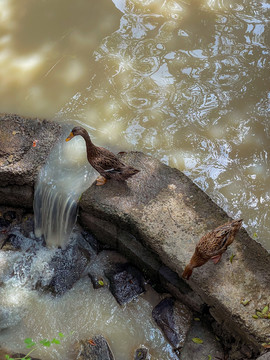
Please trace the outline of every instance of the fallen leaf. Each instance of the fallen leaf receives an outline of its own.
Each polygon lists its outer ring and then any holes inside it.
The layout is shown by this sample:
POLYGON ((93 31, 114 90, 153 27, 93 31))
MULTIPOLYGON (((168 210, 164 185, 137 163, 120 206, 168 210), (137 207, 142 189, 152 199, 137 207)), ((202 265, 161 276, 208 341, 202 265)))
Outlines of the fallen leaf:
POLYGON ((95 346, 96 346, 96 343, 91 339, 89 339, 88 342, 90 345, 95 346))
POLYGON ((268 305, 264 307, 262 311, 262 314, 264 314, 268 313, 269 309, 269 306, 268 305))
POLYGON ((13 130, 12 135, 16 135, 18 132, 19 131, 14 131, 13 130))
POLYGON ((255 319, 258 319, 258 316, 257 315, 253 315, 251 316, 255 319))
POLYGON ((233 259, 235 256, 235 254, 232 254, 230 257, 230 261, 232 264, 233 259))
POLYGON ((267 349, 270 349, 270 344, 262 344, 263 347, 267 349))
POLYGON ((104 284, 103 280, 99 279, 101 280, 98 280, 98 284, 101 286, 104 286, 104 284))
POLYGON ((203 340, 199 338, 192 338, 192 341, 197 344, 202 344, 203 342, 203 340))
POLYGON ((241 304, 245 306, 249 304, 251 300, 247 300, 243 299, 242 301, 241 299, 241 304))
POLYGON ((197 317, 193 319, 196 321, 200 321, 200 318, 197 317))

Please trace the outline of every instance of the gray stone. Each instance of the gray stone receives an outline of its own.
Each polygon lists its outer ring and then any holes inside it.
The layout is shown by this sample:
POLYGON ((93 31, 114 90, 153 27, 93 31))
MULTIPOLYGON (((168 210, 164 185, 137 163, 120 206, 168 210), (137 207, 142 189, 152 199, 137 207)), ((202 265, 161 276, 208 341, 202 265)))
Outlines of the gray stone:
POLYGON ((270 360, 270 352, 266 353, 257 358, 256 360, 270 360))
POLYGON ((214 334, 200 321, 194 321, 191 327, 189 332, 184 346, 181 352, 180 360, 193 360, 210 359, 208 358, 215 359, 224 359, 224 352, 220 343, 216 338, 214 334), (201 344, 194 342, 197 338, 204 342, 201 344))
MULTIPOLYGON (((101 219, 108 221, 115 226, 130 233, 144 246, 155 255, 158 260, 181 277, 184 268, 190 259, 201 236, 221 224, 229 220, 228 215, 214 203, 210 198, 182 173, 165 165, 149 156, 136 152, 132 152, 123 155, 120 160, 141 170, 138 174, 127 181, 125 185, 110 180, 102 187, 93 186, 84 193, 80 203, 81 211, 101 219)), ((270 289, 268 285, 270 281, 270 256, 262 246, 249 237, 243 228, 236 237, 235 241, 224 255, 220 263, 216 265, 209 262, 202 267, 195 269, 188 283, 192 290, 198 294, 204 303, 210 307, 210 312, 219 323, 236 337, 240 336, 243 342, 257 350, 261 350, 261 343, 266 341, 265 337, 270 331, 270 323, 257 321, 251 317, 257 308, 262 308, 269 302, 270 294, 270 289), (249 305, 245 307, 240 303, 242 298, 252 299, 249 305), (231 253, 235 254, 232 264, 229 260, 231 253)), ((91 228, 87 222, 82 221, 83 225, 91 228)))
POLYGON ((158 326, 159 326, 168 340, 175 349, 181 349, 184 345, 186 338, 188 332, 191 324, 192 318, 192 312, 184 305, 178 301, 170 297, 164 299, 153 309, 152 314, 153 317, 158 326))
POLYGON ((78 354, 76 358, 76 360, 114 360, 114 357, 108 343, 104 337, 100 335, 96 335, 98 336, 95 336, 91 339, 83 341, 80 341, 78 345, 78 354))
POLYGON ((61 129, 60 125, 46 120, 36 119, 27 119, 16 115, 0 114, 0 204, 23 207, 32 207, 35 180, 39 170, 44 163, 52 147, 60 135, 61 129))

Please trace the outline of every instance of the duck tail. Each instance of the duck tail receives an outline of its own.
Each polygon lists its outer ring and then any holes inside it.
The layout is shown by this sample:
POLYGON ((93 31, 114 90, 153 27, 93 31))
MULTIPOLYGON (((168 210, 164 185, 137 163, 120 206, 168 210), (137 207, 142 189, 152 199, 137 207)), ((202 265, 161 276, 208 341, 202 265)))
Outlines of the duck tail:
POLYGON ((139 172, 141 171, 132 167, 128 167, 122 172, 122 176, 126 179, 127 179, 132 176, 133 176, 139 172))
POLYGON ((183 274, 182 273, 182 277, 187 280, 188 280, 192 274, 193 268, 190 263, 185 267, 183 274))

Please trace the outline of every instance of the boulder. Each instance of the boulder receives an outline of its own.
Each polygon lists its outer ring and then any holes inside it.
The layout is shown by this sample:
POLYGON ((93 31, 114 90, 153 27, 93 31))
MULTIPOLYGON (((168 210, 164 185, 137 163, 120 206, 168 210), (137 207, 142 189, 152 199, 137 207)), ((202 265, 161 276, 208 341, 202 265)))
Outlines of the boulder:
POLYGON ((102 335, 98 335, 88 340, 82 341, 79 342, 78 347, 78 354, 76 358, 76 360, 114 360, 114 357, 112 352, 107 341, 106 340, 102 335))
POLYGON ((183 304, 176 300, 171 297, 167 297, 160 302, 152 311, 152 315, 155 321, 162 331, 172 346, 179 351, 184 345, 186 338, 188 332, 191 324, 192 318, 192 312, 183 304))
POLYGON ((143 277, 140 271, 135 267, 128 263, 124 264, 116 264, 115 269, 105 272, 106 276, 109 280, 110 284, 110 290, 113 295, 116 299, 119 304, 123 305, 131 301, 141 294, 145 291, 143 277))

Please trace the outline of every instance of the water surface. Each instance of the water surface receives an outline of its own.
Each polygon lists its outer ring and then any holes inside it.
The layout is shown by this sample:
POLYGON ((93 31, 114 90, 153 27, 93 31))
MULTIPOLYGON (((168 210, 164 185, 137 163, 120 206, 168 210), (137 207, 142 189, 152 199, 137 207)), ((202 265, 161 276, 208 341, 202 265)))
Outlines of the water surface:
POLYGON ((122 149, 137 149, 153 155, 170 165, 182 170, 232 217, 243 217, 249 234, 270 250, 269 200, 270 196, 270 181, 269 158, 270 145, 269 104, 269 27, 269 4, 263 0, 257 1, 196 0, 192 1, 155 0, 73 1, 0 0, 0 110, 67 121, 77 121, 86 126, 99 144, 122 149))

